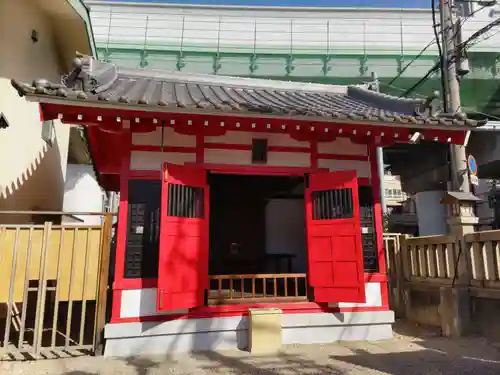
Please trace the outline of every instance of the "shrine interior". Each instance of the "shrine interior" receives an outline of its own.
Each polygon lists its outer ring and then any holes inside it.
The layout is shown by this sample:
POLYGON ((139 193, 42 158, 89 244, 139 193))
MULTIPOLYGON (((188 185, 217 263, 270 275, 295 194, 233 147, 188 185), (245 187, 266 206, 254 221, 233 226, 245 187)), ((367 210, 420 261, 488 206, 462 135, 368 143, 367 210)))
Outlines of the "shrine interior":
POLYGON ((210 174, 208 179, 210 187, 210 251, 209 274, 242 274, 306 272, 305 206, 303 177, 265 176, 218 174, 210 174))
MULTIPOLYGON (((305 282, 306 262, 306 242, 304 188, 304 177, 210 174, 208 180, 210 188, 210 228, 209 271, 211 275, 303 274, 305 282)), ((270 283, 266 280, 256 280, 254 285, 244 285, 244 281, 236 279, 232 281, 225 279, 221 289, 237 293, 255 291, 260 294, 265 293, 264 283, 270 283)), ((277 281, 277 287, 271 286, 267 289, 281 295, 286 282, 284 278, 277 281)), ((213 291, 221 288, 213 278, 209 289, 213 291)), ((305 294, 305 283, 300 283, 301 295, 305 294)))

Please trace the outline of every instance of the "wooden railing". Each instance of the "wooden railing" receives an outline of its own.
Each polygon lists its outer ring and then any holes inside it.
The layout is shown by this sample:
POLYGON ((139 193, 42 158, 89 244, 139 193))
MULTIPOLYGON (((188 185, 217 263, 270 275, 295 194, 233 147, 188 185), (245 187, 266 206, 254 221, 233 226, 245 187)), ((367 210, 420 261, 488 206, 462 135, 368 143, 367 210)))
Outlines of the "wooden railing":
POLYGON ((210 286, 208 299, 210 304, 244 303, 257 302, 283 302, 302 301, 307 300, 306 273, 288 273, 286 274, 252 274, 230 275, 211 275, 209 278, 210 282, 210 286))

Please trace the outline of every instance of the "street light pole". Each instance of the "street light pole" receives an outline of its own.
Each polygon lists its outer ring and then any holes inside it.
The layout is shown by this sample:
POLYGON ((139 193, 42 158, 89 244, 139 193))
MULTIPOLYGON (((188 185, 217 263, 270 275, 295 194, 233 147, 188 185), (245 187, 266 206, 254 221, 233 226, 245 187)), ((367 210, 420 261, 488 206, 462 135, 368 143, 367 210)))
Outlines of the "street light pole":
MULTIPOLYGON (((440 14, 443 57, 443 70, 445 78, 445 90, 444 94, 445 108, 446 112, 451 113, 456 113, 460 112, 461 105, 460 100, 460 89, 457 74, 456 61, 457 63, 456 38, 459 34, 458 29, 461 25, 460 22, 454 22, 453 15, 454 0, 440 0, 439 4, 440 14)), ((451 167, 453 190, 468 193, 470 192, 470 183, 467 168, 467 159, 465 146, 459 145, 450 145, 451 167)))

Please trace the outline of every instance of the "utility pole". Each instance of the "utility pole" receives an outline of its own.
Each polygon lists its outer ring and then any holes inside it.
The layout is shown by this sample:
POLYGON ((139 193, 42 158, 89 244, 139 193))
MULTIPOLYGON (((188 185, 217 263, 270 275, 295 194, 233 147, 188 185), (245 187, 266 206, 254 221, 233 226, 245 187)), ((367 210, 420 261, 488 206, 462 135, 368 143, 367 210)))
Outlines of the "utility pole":
MULTIPOLYGON (((459 112, 461 107, 460 98, 460 89, 457 74, 457 67, 456 63, 458 58, 456 38, 459 34, 458 29, 461 25, 459 21, 455 23, 453 13, 454 9, 454 0, 440 0, 439 2, 443 58, 443 67, 445 82, 444 102, 445 106, 445 111, 449 113, 455 113, 459 112)), ((467 159, 465 146, 457 145, 450 145, 452 183, 455 191, 470 193, 470 185, 469 176, 467 170, 467 159)))

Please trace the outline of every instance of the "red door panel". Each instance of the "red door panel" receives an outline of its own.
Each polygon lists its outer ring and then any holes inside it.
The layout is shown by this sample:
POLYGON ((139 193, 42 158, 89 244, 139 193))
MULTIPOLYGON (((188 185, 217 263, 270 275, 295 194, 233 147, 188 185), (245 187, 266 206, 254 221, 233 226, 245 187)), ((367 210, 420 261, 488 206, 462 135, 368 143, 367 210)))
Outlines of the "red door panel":
POLYGON ((323 172, 311 174, 306 192, 307 235, 308 239, 308 277, 310 286, 314 292, 314 301, 319 302, 365 302, 365 295, 363 261, 359 207, 356 171, 342 171, 340 172, 323 172))
POLYGON ((208 186, 206 182, 206 170, 199 168, 169 164, 165 164, 162 191, 161 222, 158 282, 158 290, 157 311, 169 311, 193 308, 199 306, 204 305, 205 291, 208 286, 208 186))

